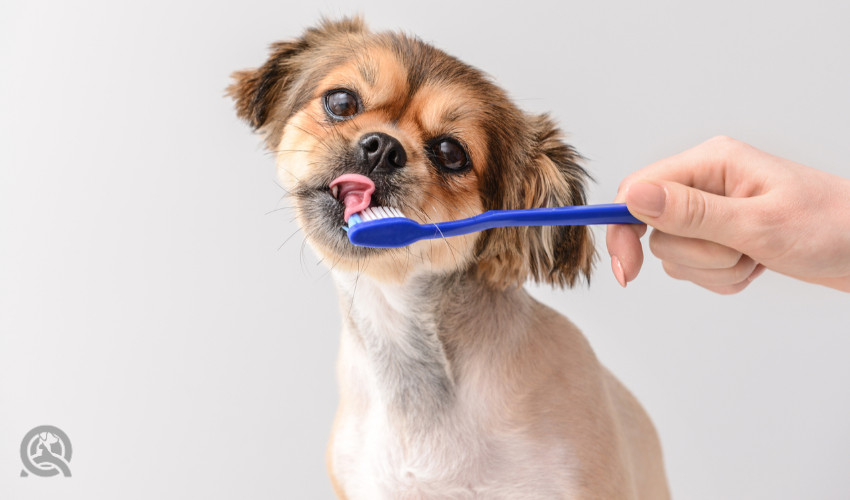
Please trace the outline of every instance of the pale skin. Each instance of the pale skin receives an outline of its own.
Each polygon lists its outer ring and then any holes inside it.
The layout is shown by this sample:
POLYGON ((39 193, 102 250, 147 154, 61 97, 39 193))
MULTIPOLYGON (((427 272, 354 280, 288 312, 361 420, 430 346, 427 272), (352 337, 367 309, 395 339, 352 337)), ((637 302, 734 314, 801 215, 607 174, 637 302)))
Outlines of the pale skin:
MULTIPOLYGON (((771 155, 742 142, 726 137, 717 137, 677 155, 661 160, 631 174, 621 183, 615 201, 626 204, 633 215, 654 229, 649 238, 650 251, 661 260, 666 273, 676 279, 687 280, 714 292, 727 295, 740 292, 767 269, 804 281, 850 292, 850 180, 771 155)), ((646 233, 647 225, 609 225, 606 239, 615 278, 623 286, 637 277, 644 260, 640 239, 646 233)))

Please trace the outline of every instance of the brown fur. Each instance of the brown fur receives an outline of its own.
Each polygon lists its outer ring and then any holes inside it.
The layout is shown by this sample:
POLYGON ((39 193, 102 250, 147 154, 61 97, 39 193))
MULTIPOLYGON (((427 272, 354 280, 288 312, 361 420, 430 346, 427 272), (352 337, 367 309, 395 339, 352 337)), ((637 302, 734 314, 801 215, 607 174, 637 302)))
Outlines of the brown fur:
POLYGON ((375 249, 352 246, 342 231, 342 205, 329 191, 332 180, 346 173, 368 174, 375 184, 373 204, 393 207, 421 223, 470 217, 485 211, 585 204, 587 176, 578 154, 547 115, 526 115, 480 71, 413 37, 395 33, 370 33, 359 18, 323 22, 296 40, 273 44, 267 61, 257 69, 236 72, 228 93, 236 102, 237 114, 264 135, 265 144, 276 156, 279 174, 295 205, 297 219, 311 245, 334 269, 344 320, 339 359, 340 403, 331 435, 326 464, 338 498, 549 498, 668 499, 660 448, 653 426, 636 400, 597 360, 582 333, 566 319, 533 299, 521 286, 528 279, 565 288, 590 277, 595 250, 587 227, 500 228, 458 237, 421 241, 402 249, 375 249), (375 175, 355 159, 359 139, 370 133, 388 134, 405 150, 405 166, 375 175), (449 136, 468 152, 469 166, 453 173, 431 161, 428 146, 449 136), (344 88, 358 96, 358 113, 346 119, 333 118, 324 107, 324 95, 344 88))
MULTIPOLYGON (((306 107, 312 117, 322 114, 322 109, 309 107, 322 83, 348 65, 347 81, 361 80, 373 95, 394 87, 401 94, 382 97, 389 104, 360 119, 357 124, 340 124, 339 129, 360 129, 371 126, 376 130, 387 120, 408 131, 412 139, 421 139, 436 130, 450 129, 459 118, 468 118, 480 128, 465 134, 475 168, 465 183, 449 177, 435 178, 423 196, 456 208, 444 216, 453 219, 474 215, 477 205, 484 210, 533 208, 585 204, 586 173, 575 150, 562 141, 562 134, 547 115, 525 115, 510 102, 505 93, 480 72, 441 51, 408 36, 391 33, 370 34, 360 18, 321 22, 320 27, 309 29, 301 39, 272 44, 269 58, 259 69, 234 72, 234 82, 226 91, 236 102, 237 114, 265 136, 268 147, 274 151, 288 122, 306 107), (406 85, 374 85, 376 79, 389 75, 405 74, 406 85), (423 113, 423 103, 451 102, 439 112, 423 113), (478 192, 479 200, 471 204, 472 191, 478 192)), ((583 226, 498 228, 480 233, 468 263, 483 279, 498 289, 520 285, 529 278, 561 287, 574 285, 580 276, 589 279, 595 254, 591 233, 583 226)), ((298 124, 306 134, 319 136, 326 131, 302 122, 298 124)), ((415 143, 407 152, 417 150, 415 143)))

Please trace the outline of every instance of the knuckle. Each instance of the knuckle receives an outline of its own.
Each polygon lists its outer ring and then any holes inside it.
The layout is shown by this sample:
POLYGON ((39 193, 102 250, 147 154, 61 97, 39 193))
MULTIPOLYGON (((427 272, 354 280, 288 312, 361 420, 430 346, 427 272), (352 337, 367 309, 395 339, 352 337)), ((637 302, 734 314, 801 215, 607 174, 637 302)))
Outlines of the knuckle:
POLYGON ((690 189, 685 191, 686 195, 684 202, 689 223, 691 227, 697 229, 703 227, 708 210, 706 198, 698 191, 690 189))
POLYGON ((715 246, 711 252, 710 258, 713 263, 715 263, 716 268, 723 269, 732 268, 739 264, 743 256, 744 255, 740 252, 725 246, 715 246))
POLYGON ((725 148, 734 147, 741 143, 737 140, 729 136, 723 135, 716 135, 706 142, 714 147, 721 148, 725 148))
POLYGON ((753 268, 755 267, 750 259, 743 255, 738 264, 735 265, 732 269, 732 273, 730 277, 730 282, 734 284, 739 284, 746 281, 752 272, 753 268))
POLYGON ((706 146, 722 158, 733 158, 737 153, 746 144, 731 137, 723 135, 718 135, 706 142, 706 146))
POLYGON ((720 134, 713 137, 706 142, 717 145, 731 141, 735 141, 729 136, 720 134))

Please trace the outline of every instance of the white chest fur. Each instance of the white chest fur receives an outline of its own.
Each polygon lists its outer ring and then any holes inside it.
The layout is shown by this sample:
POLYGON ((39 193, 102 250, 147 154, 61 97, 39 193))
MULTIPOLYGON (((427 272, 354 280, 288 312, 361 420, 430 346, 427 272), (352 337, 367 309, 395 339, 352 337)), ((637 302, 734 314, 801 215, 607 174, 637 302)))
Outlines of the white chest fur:
POLYGON ((349 314, 342 332, 339 366, 341 401, 330 452, 333 471, 349 499, 489 498, 559 498, 569 489, 564 482, 541 474, 541 463, 549 461, 560 470, 562 480, 567 471, 562 465, 571 461, 566 447, 554 448, 521 439, 500 425, 505 402, 499 389, 481 384, 482 377, 465 376, 455 373, 439 336, 432 303, 423 302, 422 290, 411 286, 379 286, 365 278, 357 280, 348 275, 337 275, 343 315, 349 314))

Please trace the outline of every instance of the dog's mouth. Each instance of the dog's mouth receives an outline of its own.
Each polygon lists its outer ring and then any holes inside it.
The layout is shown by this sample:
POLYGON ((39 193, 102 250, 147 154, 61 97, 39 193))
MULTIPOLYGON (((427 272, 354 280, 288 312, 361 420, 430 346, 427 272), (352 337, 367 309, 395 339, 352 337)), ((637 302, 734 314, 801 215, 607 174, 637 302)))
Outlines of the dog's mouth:
POLYGON ((344 204, 344 219, 346 223, 352 215, 361 211, 369 207, 371 202, 372 196, 375 190, 375 183, 369 178, 359 174, 352 174, 350 173, 339 176, 330 183, 329 188, 333 197, 344 204))
POLYGON ((305 231, 311 243, 338 258, 344 257, 358 259, 374 256, 385 252, 385 249, 358 246, 351 243, 347 235, 348 223, 352 215, 377 206, 402 206, 401 200, 408 195, 404 185, 392 185, 384 178, 372 179, 366 175, 350 172, 342 173, 338 171, 331 175, 337 175, 330 183, 308 186, 302 184, 293 191, 299 213, 299 223, 305 231))

